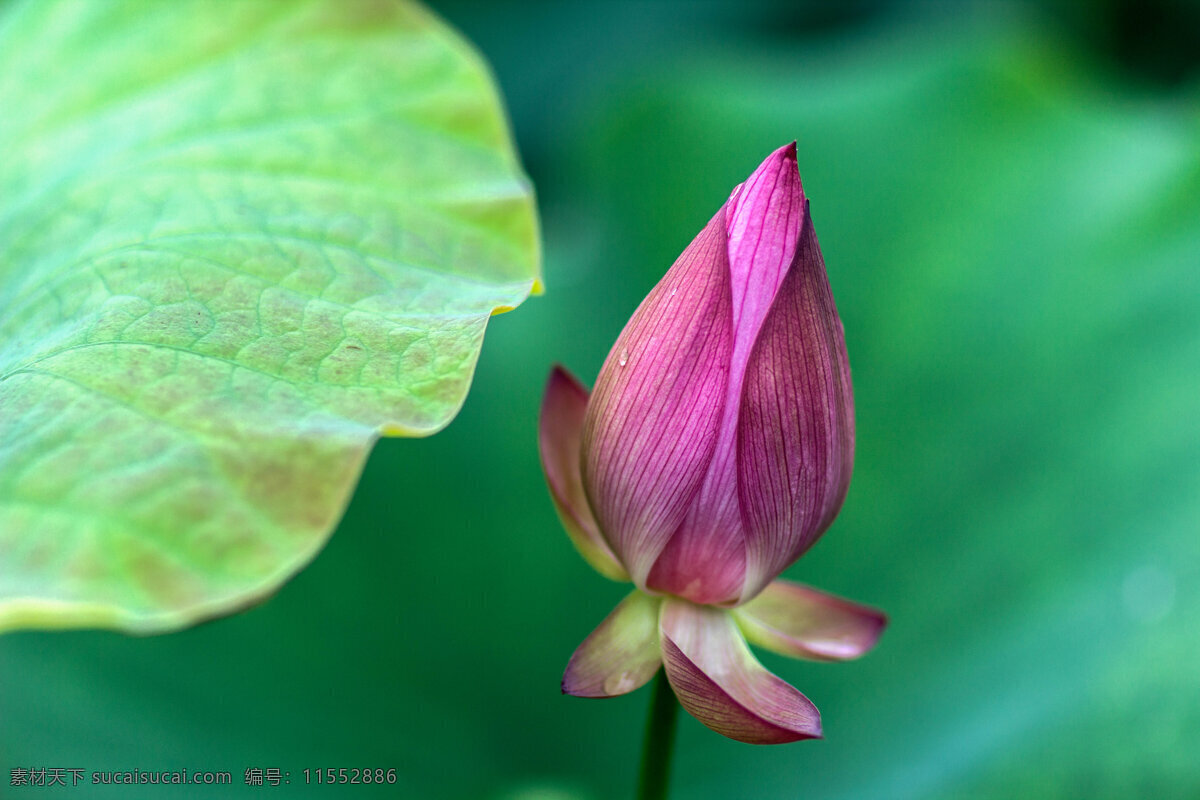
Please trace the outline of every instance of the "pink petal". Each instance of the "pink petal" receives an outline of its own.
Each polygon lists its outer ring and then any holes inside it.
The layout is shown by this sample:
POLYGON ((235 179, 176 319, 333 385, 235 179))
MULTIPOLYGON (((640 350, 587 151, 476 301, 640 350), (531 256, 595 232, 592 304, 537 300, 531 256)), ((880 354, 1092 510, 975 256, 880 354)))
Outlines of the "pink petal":
POLYGON ((539 421, 539 445, 542 464, 555 506, 569 536, 584 559, 601 574, 614 580, 628 581, 629 577, 601 535, 591 510, 582 484, 581 463, 582 427, 588 401, 588 391, 565 369, 556 365, 551 372, 546 385, 539 421))
POLYGON ((804 220, 795 262, 783 282, 752 351, 744 383, 737 444, 738 490, 746 533, 747 554, 746 597, 752 597, 814 543, 834 519, 844 500, 851 474, 854 438, 853 398, 842 324, 838 316, 805 200, 804 220))
POLYGON ((740 598, 744 585, 746 557, 743 527, 737 499, 736 438, 744 369, 761 325, 794 257, 802 219, 804 200, 793 142, 771 154, 729 198, 726 217, 734 338, 725 403, 715 452, 702 486, 685 519, 659 557, 647 579, 647 587, 680 596, 701 604, 732 604, 740 598))
POLYGON ((646 587, 650 590, 682 597, 698 604, 731 606, 739 597, 745 581, 745 549, 740 521, 720 526, 713 524, 720 512, 715 510, 713 516, 707 517, 691 513, 663 550, 646 579, 646 587))
POLYGON ((777 580, 770 584, 754 599, 734 611, 739 627, 750 642, 781 654, 801 658, 827 661, 859 658, 874 646, 887 623, 887 617, 883 612, 792 582, 777 580))
POLYGON ((660 618, 663 663, 669 680, 681 704, 687 711, 712 730, 739 741, 756 744, 772 744, 822 737, 819 711, 803 694, 763 668, 753 656, 728 611, 668 598, 664 602, 660 618))
POLYGON ((644 685, 657 671, 661 662, 658 625, 660 599, 635 590, 625 598, 577 649, 570 659, 562 681, 562 692, 582 697, 610 697, 628 693, 644 685))
POLYGON ((740 375, 763 322, 789 269, 793 264, 805 211, 805 201, 793 142, 773 152, 731 196, 727 221, 728 244, 735 332, 734 373, 740 375))
POLYGON ((584 483, 601 531, 638 586, 644 586, 649 570, 684 517, 712 459, 725 398, 732 340, 729 279, 723 206, 640 305, 614 345, 598 377, 584 422, 583 459, 584 483))

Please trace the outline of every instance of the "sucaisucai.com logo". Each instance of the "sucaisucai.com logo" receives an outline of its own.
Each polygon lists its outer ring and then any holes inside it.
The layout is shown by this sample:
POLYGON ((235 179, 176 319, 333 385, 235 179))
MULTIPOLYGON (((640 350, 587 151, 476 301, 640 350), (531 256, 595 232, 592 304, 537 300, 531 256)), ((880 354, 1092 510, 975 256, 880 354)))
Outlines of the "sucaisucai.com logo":
POLYGON ((193 771, 184 770, 170 771, 129 770, 131 771, 95 771, 91 773, 91 784, 125 784, 136 785, 159 784, 232 784, 231 772, 193 771))

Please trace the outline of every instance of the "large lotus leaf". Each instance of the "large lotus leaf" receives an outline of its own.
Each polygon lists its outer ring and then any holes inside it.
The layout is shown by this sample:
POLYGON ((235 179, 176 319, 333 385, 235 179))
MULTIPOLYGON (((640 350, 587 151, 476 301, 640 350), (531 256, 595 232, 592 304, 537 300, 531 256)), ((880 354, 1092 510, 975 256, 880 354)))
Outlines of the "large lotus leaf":
POLYGON ((426 435, 446 425, 464 400, 489 315, 522 302, 537 281, 537 231, 530 187, 520 171, 488 71, 468 44, 425 10, 411 3, 327 0, 293 3, 167 3, 17 2, 0 9, 0 626, 102 626, 146 633, 169 629, 249 604, 269 593, 315 555, 340 517, 369 449, 380 434, 426 435))

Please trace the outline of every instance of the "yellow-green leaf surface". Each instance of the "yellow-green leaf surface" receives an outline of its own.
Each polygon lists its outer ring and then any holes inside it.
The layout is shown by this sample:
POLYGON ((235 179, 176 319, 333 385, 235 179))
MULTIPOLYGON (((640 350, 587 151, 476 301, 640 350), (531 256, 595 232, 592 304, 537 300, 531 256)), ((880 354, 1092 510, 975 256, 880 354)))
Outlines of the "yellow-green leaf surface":
POLYGON ((269 593, 315 555, 340 517, 370 448, 380 434, 424 435, 448 424, 466 394, 489 315, 519 304, 537 283, 537 231, 531 191, 515 156, 488 69, 469 45, 426 10, 410 3, 331 0, 300 2, 31 2, 0 5, 0 628, 98 626, 143 632, 167 630, 247 605, 269 593))

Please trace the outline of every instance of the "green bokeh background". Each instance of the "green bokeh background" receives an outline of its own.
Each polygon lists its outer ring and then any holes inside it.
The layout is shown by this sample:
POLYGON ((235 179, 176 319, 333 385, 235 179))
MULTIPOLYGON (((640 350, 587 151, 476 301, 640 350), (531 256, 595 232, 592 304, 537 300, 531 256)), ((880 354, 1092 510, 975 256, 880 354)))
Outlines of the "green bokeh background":
POLYGON ((381 441, 336 535, 314 563, 263 606, 174 635, 139 639, 105 632, 23 633, 0 637, 0 798, 59 793, 78 797, 367 796, 572 800, 630 796, 648 692, 603 702, 561 697, 557 683, 569 653, 626 591, 589 571, 558 526, 538 468, 534 423, 545 373, 558 360, 590 382, 631 310, 727 195, 769 151, 792 138, 845 327, 856 389, 858 444, 855 476, 840 520, 787 576, 887 609, 893 621, 875 653, 848 665, 762 659, 822 709, 827 739, 774 748, 729 742, 683 717, 675 762, 675 798, 1182 798, 1200 796, 1200 101, 1200 9, 1181 0, 1136 4, 767 4, 742 2, 545 4, 434 2, 494 64, 544 216, 547 294, 493 321, 470 398, 456 422, 433 439, 381 441), (18 789, 8 787, 11 767, 231 770, 235 787, 18 789), (395 767, 393 787, 303 786, 303 769, 320 767, 395 767), (288 787, 242 788, 248 766, 290 772, 288 787))

